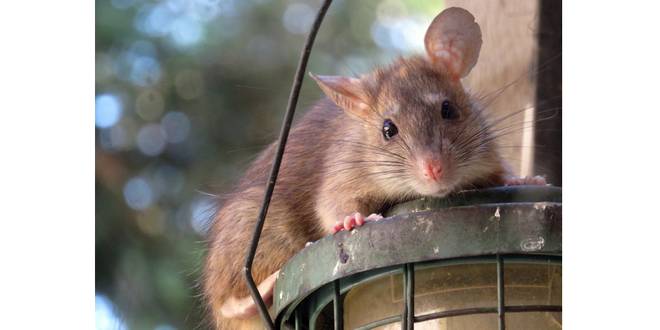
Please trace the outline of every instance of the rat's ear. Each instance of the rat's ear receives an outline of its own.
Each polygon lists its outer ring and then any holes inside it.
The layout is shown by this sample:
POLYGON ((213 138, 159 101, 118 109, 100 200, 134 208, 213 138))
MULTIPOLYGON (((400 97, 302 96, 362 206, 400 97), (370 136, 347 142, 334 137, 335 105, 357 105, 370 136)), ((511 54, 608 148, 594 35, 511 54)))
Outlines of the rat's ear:
POLYGON ((323 92, 336 104, 343 109, 361 117, 366 115, 366 110, 369 108, 367 95, 364 90, 362 82, 360 79, 350 77, 334 76, 318 76, 311 73, 309 74, 317 83, 323 92))
POLYGON ((480 27, 475 21, 475 17, 465 9, 454 7, 445 10, 435 17, 428 29, 425 36, 425 47, 428 55, 434 64, 441 67, 449 72, 453 79, 457 80, 467 75, 477 62, 482 42, 482 37, 480 27))

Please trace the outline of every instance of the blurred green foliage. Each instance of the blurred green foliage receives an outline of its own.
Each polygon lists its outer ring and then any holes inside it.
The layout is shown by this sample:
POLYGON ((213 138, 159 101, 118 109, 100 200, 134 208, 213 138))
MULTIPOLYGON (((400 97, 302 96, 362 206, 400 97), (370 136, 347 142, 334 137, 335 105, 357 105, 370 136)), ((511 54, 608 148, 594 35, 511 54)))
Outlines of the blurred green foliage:
MULTIPOLYGON (((96 2, 96 305, 97 329, 181 329, 204 328, 203 307, 196 284, 204 251, 204 234, 213 206, 211 194, 224 191, 236 180, 252 157, 275 138, 280 126, 298 56, 308 28, 321 1, 245 0, 105 0, 96 2)), ((320 74, 360 74, 397 56, 422 51, 424 29, 443 6, 442 1, 359 0, 336 0, 331 7, 315 44, 308 70, 320 74)), ((307 78, 300 96, 298 116, 317 100, 322 94, 307 78)))

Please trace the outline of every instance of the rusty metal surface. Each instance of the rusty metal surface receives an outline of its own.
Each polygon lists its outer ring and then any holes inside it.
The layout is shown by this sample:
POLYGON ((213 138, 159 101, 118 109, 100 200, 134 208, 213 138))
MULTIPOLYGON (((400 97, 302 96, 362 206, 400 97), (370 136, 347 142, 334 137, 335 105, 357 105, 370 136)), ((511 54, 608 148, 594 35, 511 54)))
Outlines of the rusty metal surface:
POLYGON ((342 232, 326 237, 307 247, 291 259, 281 270, 274 290, 274 310, 278 314, 292 302, 302 299, 321 286, 336 279, 366 271, 405 263, 496 254, 534 254, 561 255, 562 246, 561 201, 561 189, 550 187, 508 187, 460 193, 444 200, 428 199, 410 202, 395 208, 398 214, 349 232, 342 232), (470 201, 478 204, 464 205, 470 201), (498 200, 504 203, 492 203, 498 200))

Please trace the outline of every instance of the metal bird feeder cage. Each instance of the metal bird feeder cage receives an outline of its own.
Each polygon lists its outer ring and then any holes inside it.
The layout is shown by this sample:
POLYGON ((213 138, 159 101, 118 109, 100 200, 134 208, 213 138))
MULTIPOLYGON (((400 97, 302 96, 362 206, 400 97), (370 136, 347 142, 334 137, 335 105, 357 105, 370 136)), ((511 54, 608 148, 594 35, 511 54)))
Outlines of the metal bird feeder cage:
POLYGON ((341 232, 312 244, 291 259, 281 270, 274 292, 275 326, 284 329, 505 329, 561 329, 561 249, 562 243, 561 188, 522 186, 460 192, 443 199, 428 198, 397 205, 387 213, 387 218, 349 232, 341 232))

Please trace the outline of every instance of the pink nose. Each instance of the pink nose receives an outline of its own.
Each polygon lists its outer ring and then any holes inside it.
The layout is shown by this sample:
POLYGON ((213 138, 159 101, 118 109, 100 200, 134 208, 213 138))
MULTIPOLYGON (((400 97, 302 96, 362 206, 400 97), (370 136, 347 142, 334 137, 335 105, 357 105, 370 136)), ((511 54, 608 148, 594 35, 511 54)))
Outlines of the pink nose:
POLYGON ((422 164, 424 177, 432 180, 438 182, 441 178, 443 173, 443 169, 442 164, 439 160, 427 159, 423 161, 422 160, 422 164))

